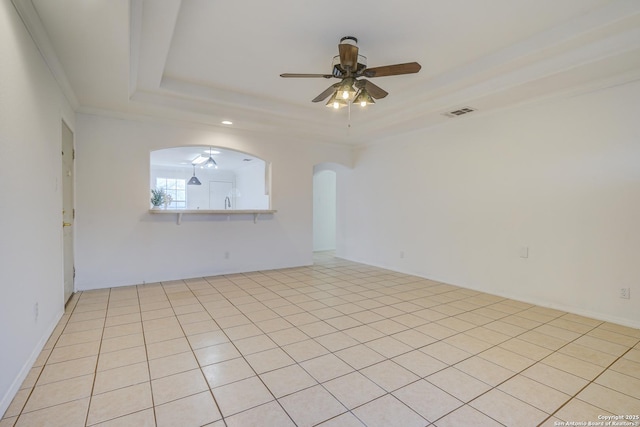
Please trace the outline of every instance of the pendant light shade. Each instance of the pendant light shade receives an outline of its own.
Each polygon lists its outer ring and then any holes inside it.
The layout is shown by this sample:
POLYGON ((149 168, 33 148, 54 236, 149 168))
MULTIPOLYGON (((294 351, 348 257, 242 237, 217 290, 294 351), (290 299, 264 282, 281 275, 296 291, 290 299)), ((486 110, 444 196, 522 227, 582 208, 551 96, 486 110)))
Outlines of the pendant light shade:
POLYGON ((337 91, 336 91, 329 100, 326 104, 326 106, 331 108, 338 109, 349 106, 348 105, 348 100, 343 99, 339 96, 337 91))
POLYGON ((339 86, 337 90, 337 97, 342 99, 346 101, 353 100, 354 96, 356 95, 356 91, 353 86, 355 82, 355 79, 351 77, 346 77, 339 86))
POLYGON ((375 103, 374 99, 371 96, 366 89, 367 88, 362 88, 354 100, 354 104, 359 104, 363 107, 370 105, 375 103))
POLYGON ((194 170, 192 178, 189 180, 187 184, 190 185, 201 185, 201 183, 195 174, 195 165, 193 165, 194 170))
POLYGON ((209 168, 214 167, 218 168, 217 167, 217 164, 213 158, 212 155, 212 151, 210 146, 210 154, 209 159, 205 162, 205 166, 209 168))

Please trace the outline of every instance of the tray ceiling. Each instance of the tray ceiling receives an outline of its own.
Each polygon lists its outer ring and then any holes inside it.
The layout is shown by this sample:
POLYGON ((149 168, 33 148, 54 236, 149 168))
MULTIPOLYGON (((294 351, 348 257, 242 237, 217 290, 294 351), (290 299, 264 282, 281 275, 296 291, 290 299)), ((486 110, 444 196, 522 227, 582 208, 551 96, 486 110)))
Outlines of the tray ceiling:
POLYGON ((443 114, 469 105, 481 114, 550 96, 574 94, 640 78, 640 2, 616 0, 411 0, 386 1, 370 0, 303 2, 296 0, 246 1, 176 0, 172 1, 112 0, 13 0, 64 92, 78 111, 130 116, 141 116, 219 126, 223 119, 233 120, 234 128, 262 132, 284 133, 306 139, 354 144, 466 117, 450 118, 443 114), (377 78, 372 80, 391 94, 364 110, 354 105, 349 123, 346 110, 333 110, 309 101, 337 79, 280 79, 280 72, 328 73, 341 36, 355 35, 370 67, 414 61, 423 65, 420 74, 377 78))

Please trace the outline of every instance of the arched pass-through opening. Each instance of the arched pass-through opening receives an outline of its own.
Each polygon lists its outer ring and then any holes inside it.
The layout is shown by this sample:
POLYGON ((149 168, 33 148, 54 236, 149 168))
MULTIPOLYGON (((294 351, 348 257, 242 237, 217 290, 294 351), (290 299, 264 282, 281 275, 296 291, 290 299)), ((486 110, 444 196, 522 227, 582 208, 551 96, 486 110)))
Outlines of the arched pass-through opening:
MULTIPOLYGON (((270 210, 270 164, 255 156, 231 149, 208 146, 185 146, 151 151, 150 156, 150 187, 152 191, 160 191, 169 197, 160 197, 158 207, 173 210, 227 210, 231 211, 252 210, 270 210)), ((154 200, 150 202, 155 205, 154 200)))

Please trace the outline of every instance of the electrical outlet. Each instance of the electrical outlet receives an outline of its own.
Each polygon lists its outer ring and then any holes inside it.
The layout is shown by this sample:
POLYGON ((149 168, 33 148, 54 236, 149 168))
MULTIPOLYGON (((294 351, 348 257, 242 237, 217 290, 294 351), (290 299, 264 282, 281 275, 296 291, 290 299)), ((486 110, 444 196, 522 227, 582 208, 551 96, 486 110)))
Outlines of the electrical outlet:
POLYGON ((37 322, 39 314, 39 306, 37 301, 34 305, 34 320, 37 322))
POLYGON ((229 259, 230 257, 230 252, 226 251, 224 255, 225 259, 229 259))
POLYGON ((406 252, 402 251, 400 253, 400 257, 402 260, 405 256, 405 253, 406 252))
POLYGON ((625 299, 630 299, 630 288, 620 288, 620 298, 625 299))

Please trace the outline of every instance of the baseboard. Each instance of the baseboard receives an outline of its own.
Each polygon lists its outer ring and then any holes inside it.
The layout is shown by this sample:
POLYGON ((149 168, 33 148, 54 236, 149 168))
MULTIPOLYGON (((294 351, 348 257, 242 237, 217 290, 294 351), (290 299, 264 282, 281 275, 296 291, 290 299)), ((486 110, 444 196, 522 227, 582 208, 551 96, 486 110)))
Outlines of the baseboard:
POLYGON ((365 262, 361 260, 351 258, 340 255, 335 256, 349 261, 356 262, 400 273, 414 276, 437 282, 451 285, 509 299, 553 309, 612 323, 633 328, 640 329, 640 320, 635 321, 631 319, 619 317, 605 313, 582 309, 578 307, 561 305, 552 303, 552 302, 529 297, 529 298, 513 294, 505 293, 488 292, 483 289, 455 284, 444 281, 437 278, 424 276, 411 271, 406 271, 393 267, 365 262))
MULTIPOLYGON (((506 293, 491 293, 493 295, 499 296, 543 307, 549 308, 599 320, 624 326, 637 329, 640 329, 640 321, 635 321, 631 319, 614 316, 605 313, 586 310, 573 306, 568 306, 560 304, 556 304, 548 301, 540 300, 533 298, 523 298, 519 296, 506 293)), ((468 287, 467 289, 471 289, 481 292, 490 293, 480 289, 468 287)))
POLYGON ((61 310, 58 315, 54 317, 54 321, 50 324, 45 333, 38 342, 30 356, 25 362, 17 377, 14 380, 9 388, 0 401, 0 418, 2 418, 19 390, 21 386, 34 364, 63 315, 65 310, 61 310))
POLYGON ((320 248, 314 248, 313 251, 314 253, 319 252, 323 252, 334 251, 336 250, 335 245, 334 247, 320 248))

